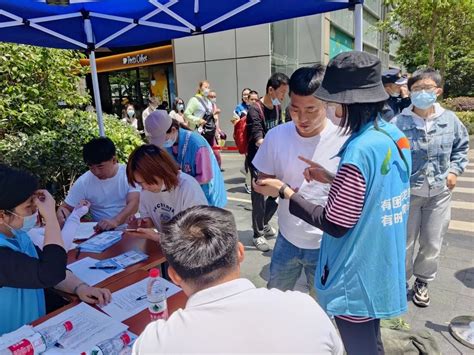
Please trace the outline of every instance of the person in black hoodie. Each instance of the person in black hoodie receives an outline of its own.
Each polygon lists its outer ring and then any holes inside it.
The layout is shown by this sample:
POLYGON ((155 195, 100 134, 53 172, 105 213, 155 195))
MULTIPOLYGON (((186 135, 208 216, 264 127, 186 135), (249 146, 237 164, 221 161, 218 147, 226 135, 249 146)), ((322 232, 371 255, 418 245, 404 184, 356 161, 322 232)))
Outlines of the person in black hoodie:
MULTIPOLYGON (((266 134, 270 129, 282 123, 281 103, 288 91, 289 85, 289 79, 284 73, 274 73, 269 79, 266 86, 266 94, 262 99, 249 107, 247 115, 247 128, 248 146, 247 163, 251 173, 252 179, 257 179, 259 173, 251 163, 259 147, 263 142, 266 134)), ((252 207, 252 216, 253 240, 254 244, 258 250, 265 252, 271 250, 264 237, 270 237, 275 235, 276 233, 268 223, 277 209, 277 204, 275 199, 271 197, 266 198, 252 189, 251 193, 252 207)))

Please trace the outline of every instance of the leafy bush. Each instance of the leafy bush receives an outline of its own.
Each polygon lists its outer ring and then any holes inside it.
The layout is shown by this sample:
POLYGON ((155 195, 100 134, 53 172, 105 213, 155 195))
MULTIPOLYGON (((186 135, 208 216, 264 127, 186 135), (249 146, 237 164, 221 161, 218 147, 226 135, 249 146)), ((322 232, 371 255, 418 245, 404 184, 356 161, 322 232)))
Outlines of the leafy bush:
MULTIPOLYGON (((79 60, 83 55, 79 52, 2 43, 0 43, 0 161, 13 166, 26 169, 39 176, 42 185, 54 194, 58 202, 63 199, 72 182, 87 169, 82 160, 82 145, 91 139, 98 136, 98 126, 95 115, 81 110, 90 103, 90 95, 84 90, 80 90, 81 77, 88 71, 79 65, 79 60)), ((119 159, 123 163, 134 148, 143 142, 136 131, 113 116, 104 117, 106 133, 116 145, 119 159)))
MULTIPOLYGON (((95 115, 87 112, 69 109, 60 111, 61 116, 54 120, 56 124, 55 129, 43 128, 31 134, 27 134, 20 132, 12 134, 6 134, 0 142, 0 160, 9 165, 26 169, 39 176, 42 185, 52 192, 58 202, 63 200, 74 180, 88 169, 82 158, 82 145, 98 135, 98 127, 95 115)), ((134 129, 120 121, 114 116, 104 117, 106 131, 110 139, 116 144, 119 161, 125 162, 133 149, 143 143, 141 139, 134 129)))
POLYGON ((474 134, 474 111, 465 111, 461 112, 455 112, 458 117, 466 127, 469 133, 470 134, 474 134))

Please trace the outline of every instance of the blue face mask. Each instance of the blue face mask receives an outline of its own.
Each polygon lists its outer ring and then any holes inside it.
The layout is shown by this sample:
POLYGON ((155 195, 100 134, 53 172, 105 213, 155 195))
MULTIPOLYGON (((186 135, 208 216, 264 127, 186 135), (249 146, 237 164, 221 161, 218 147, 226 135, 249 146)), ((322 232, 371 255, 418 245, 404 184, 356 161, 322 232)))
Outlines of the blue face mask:
POLYGON ((22 227, 18 229, 10 228, 15 235, 15 231, 29 232, 37 223, 38 217, 38 211, 35 212, 35 213, 29 216, 20 216, 11 211, 11 213, 18 217, 23 219, 23 225, 22 227))
POLYGON ((273 98, 272 100, 272 104, 275 106, 277 106, 281 104, 280 100, 277 98, 273 98))
POLYGON ((437 96, 435 92, 433 91, 427 91, 424 90, 420 91, 416 91, 411 93, 411 99, 412 103, 415 107, 420 109, 425 110, 429 108, 436 102, 437 96))
POLYGON ((172 139, 168 139, 164 142, 163 147, 165 148, 169 148, 173 147, 174 143, 175 145, 176 139, 177 138, 170 138, 172 139))

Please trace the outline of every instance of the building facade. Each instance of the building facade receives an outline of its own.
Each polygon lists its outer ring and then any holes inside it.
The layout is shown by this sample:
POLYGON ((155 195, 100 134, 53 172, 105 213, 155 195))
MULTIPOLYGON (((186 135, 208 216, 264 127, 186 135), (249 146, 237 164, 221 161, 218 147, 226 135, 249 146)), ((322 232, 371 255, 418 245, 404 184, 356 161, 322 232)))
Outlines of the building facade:
MULTIPOLYGON (((222 129, 231 137, 233 129, 230 121, 233 110, 239 101, 242 89, 248 87, 258 91, 260 95, 264 95, 267 78, 274 72, 283 72, 289 75, 298 67, 320 63, 326 63, 340 52, 352 50, 354 46, 354 12, 349 10, 341 10, 322 14, 216 33, 183 38, 173 41, 174 61, 177 95, 186 101, 196 93, 198 82, 205 79, 211 83, 211 87, 217 91, 217 102, 222 111, 220 117, 222 129)), ((364 51, 377 55, 381 59, 384 68, 395 67, 394 58, 396 44, 392 43, 389 49, 385 52, 383 34, 376 30, 376 23, 385 17, 385 7, 382 0, 365 0, 363 18, 364 44, 364 51)))
MULTIPOLYGON (((103 110, 107 113, 115 113, 120 117, 127 102, 133 103, 139 118, 146 105, 149 95, 155 95, 160 101, 168 101, 171 107, 174 97, 181 97, 186 103, 197 91, 199 81, 208 80, 218 96, 217 102, 222 111, 220 118, 221 127, 227 134, 231 142, 233 129, 231 121, 234 108, 239 103, 242 90, 247 87, 257 91, 263 97, 267 80, 273 72, 285 72, 289 77, 296 68, 317 63, 326 63, 340 52, 352 50, 354 46, 354 12, 350 10, 340 10, 334 12, 209 34, 186 37, 175 40, 169 45, 103 57, 97 60, 103 110)), ((392 41, 388 49, 383 47, 386 40, 383 33, 377 31, 376 25, 378 21, 385 18, 387 9, 382 0, 365 0, 363 15, 363 50, 376 55, 381 59, 384 69, 397 66, 393 59, 398 45, 392 41)))

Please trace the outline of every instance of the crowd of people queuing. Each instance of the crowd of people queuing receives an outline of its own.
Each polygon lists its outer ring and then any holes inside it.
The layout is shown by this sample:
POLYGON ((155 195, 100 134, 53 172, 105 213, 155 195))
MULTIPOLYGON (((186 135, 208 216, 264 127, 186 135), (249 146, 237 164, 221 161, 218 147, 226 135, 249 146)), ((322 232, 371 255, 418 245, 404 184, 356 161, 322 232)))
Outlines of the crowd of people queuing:
MULTIPOLYGON (((225 210, 227 199, 217 141, 223 134, 218 121, 222 118, 209 82, 200 82, 196 94, 186 103, 178 97, 168 113, 153 97, 143 115, 144 130, 148 143, 134 149, 126 164, 118 163, 114 144, 109 138, 96 138, 83 146, 83 159, 89 170, 76 180, 57 210, 51 194, 38 188, 37 179, 27 172, 0 165, 0 284, 1 308, 0 334, 12 331, 58 307, 51 289, 77 294, 84 302, 105 304, 110 301, 110 291, 88 286, 66 268, 66 243, 77 228, 81 217, 88 212, 99 230, 134 228, 123 236, 150 239, 160 243, 169 264, 169 278, 182 288, 189 298, 185 308, 177 311, 167 320, 152 321, 134 344, 134 353, 275 352, 341 354, 384 354, 379 320, 405 314, 409 297, 421 308, 431 304, 427 286, 436 276, 442 241, 450 220, 450 201, 456 181, 467 165, 468 132, 456 115, 435 102, 442 93, 440 72, 423 68, 404 78, 397 69, 382 73, 380 59, 367 53, 354 51, 339 54, 326 65, 298 68, 290 77, 278 72, 269 77, 264 95, 245 87, 231 121, 245 123, 246 151, 244 171, 249 177, 245 182, 251 193, 253 241, 258 251, 269 252, 267 237, 277 235, 271 259, 268 288, 257 288, 248 280, 240 277, 240 267, 245 255, 232 214, 225 210), (27 233, 39 222, 38 212, 44 227, 44 239, 35 246, 27 233), (303 271, 310 295, 292 290, 303 271), (268 224, 274 213, 278 212, 278 233, 268 224), (284 110, 282 104, 288 94, 290 103, 284 110), (411 276, 416 278, 410 291, 411 276)), ((124 111, 124 121, 133 125, 136 119, 132 105, 124 111)))

